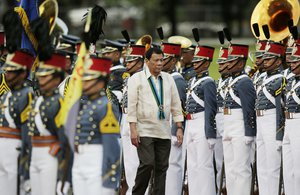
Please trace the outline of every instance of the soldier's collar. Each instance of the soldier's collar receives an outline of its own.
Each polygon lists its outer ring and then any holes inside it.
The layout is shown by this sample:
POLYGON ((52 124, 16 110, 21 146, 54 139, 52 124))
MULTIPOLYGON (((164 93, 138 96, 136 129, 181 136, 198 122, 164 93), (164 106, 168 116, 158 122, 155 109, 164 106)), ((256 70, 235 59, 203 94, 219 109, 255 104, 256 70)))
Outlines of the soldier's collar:
POLYGON ((296 75, 298 76, 295 76, 295 80, 298 81, 300 81, 300 75, 296 75))
POLYGON ((94 94, 89 96, 88 98, 89 100, 93 100, 97 99, 106 95, 106 93, 104 89, 101 89, 100 92, 98 92, 94 94))
POLYGON ((49 91, 43 92, 40 94, 44 97, 50 97, 55 95, 59 93, 58 89, 56 88, 54 89, 49 91))
POLYGON ((186 66, 182 68, 184 69, 187 69, 193 67, 193 64, 189 64, 185 65, 186 66))
POLYGON ((195 76, 198 78, 202 78, 209 75, 208 71, 201 73, 199 73, 195 76))
POLYGON ((245 74, 244 70, 242 71, 235 72, 230 75, 234 78, 235 78, 243 74, 245 74))
POLYGON ((12 90, 19 90, 24 88, 28 86, 28 85, 25 81, 21 84, 13 87, 12 90))
POLYGON ((121 65, 121 63, 119 59, 117 62, 113 62, 113 66, 121 65))
POLYGON ((228 78, 230 75, 231 74, 225 73, 227 74, 222 74, 221 77, 223 80, 228 78))
POLYGON ((277 69, 269 71, 267 71, 267 75, 271 76, 272 75, 279 74, 280 73, 280 69, 278 67, 277 69))

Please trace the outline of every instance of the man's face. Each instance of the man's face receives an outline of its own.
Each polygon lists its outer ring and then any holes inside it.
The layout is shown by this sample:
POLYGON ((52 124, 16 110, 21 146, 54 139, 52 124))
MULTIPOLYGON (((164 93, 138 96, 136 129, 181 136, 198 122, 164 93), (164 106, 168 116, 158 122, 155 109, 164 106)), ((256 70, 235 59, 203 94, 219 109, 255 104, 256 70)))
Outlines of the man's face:
POLYGON ((272 57, 274 58, 264 59, 264 64, 263 62, 264 66, 264 68, 267 72, 268 71, 275 69, 279 67, 280 63, 278 62, 279 58, 275 57, 272 57))
POLYGON ((132 74, 136 72, 141 69, 143 65, 143 61, 139 59, 134 60, 129 62, 126 62, 126 68, 129 74, 132 74))
POLYGON ((244 64, 242 59, 238 58, 237 59, 227 62, 227 68, 229 73, 233 73, 241 71, 244 69, 244 64))
POLYGON ((180 61, 182 66, 184 67, 185 66, 189 64, 191 64, 192 60, 194 56, 194 50, 181 50, 181 54, 182 58, 181 56, 181 61, 180 61))
POLYGON ((293 73, 297 76, 298 75, 300 75, 300 60, 296 62, 291 62, 291 69, 293 73))
POLYGON ((40 90, 43 92, 52 91, 52 90, 57 88, 61 80, 59 77, 54 78, 52 74, 44 76, 37 76, 37 77, 39 84, 40 90))
POLYGON ((176 62, 176 58, 171 56, 168 57, 163 59, 163 71, 167 72, 172 71, 175 67, 176 62))
POLYGON ((103 56, 104 57, 108 58, 112 60, 112 62, 118 62, 120 60, 120 56, 121 56, 119 51, 114 51, 112 52, 104 53, 103 56))
POLYGON ((162 72, 163 64, 163 56, 164 55, 160 54, 153 53, 150 59, 148 60, 146 60, 147 66, 148 64, 149 69, 152 74, 156 75, 160 74, 161 70, 162 72))
POLYGON ((256 60, 255 65, 256 63, 256 65, 261 71, 263 69, 264 65, 263 61, 264 61, 262 57, 261 55, 261 57, 257 57, 256 60))
POLYGON ((25 80, 26 76, 26 71, 20 71, 22 72, 16 71, 7 71, 3 74, 5 75, 5 79, 9 87, 12 88, 18 85, 24 80, 25 80))
POLYGON ((227 74, 228 72, 227 66, 227 62, 221 62, 223 63, 219 63, 219 67, 218 70, 220 74, 227 74))
POLYGON ((209 61, 205 60, 200 60, 202 61, 195 62, 193 63, 193 67, 196 73, 200 73, 205 71, 207 70, 209 65, 209 61))
POLYGON ((105 85, 104 81, 99 81, 97 77, 96 79, 87 80, 83 81, 82 85, 83 91, 83 95, 90 96, 95 94, 99 92, 101 92, 99 91, 105 87, 105 85))

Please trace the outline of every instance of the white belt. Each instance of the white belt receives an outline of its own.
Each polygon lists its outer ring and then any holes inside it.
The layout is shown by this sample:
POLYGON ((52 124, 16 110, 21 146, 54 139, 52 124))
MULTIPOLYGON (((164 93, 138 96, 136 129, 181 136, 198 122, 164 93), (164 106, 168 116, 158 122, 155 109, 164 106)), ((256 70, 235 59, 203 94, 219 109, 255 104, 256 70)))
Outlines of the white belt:
POLYGON ((276 114, 276 108, 271 108, 273 109, 261 110, 256 110, 257 116, 258 117, 264 116, 265 115, 269 115, 276 114))

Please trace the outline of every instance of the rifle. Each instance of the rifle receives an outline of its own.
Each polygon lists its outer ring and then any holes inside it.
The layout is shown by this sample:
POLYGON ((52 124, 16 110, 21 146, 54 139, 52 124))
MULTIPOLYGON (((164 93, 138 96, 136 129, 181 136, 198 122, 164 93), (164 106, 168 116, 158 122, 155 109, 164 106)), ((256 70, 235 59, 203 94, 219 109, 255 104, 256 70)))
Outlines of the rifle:
POLYGON ((121 151, 122 155, 121 153, 121 166, 120 164, 121 170, 120 183, 118 190, 118 194, 121 195, 126 195, 126 193, 128 189, 128 185, 126 180, 125 171, 124 163, 123 148, 121 151))
MULTIPOLYGON (((224 159, 223 160, 221 172, 220 183, 219 187, 220 185, 220 188, 218 192, 218 195, 221 195, 222 193, 223 179, 225 174, 225 170, 224 159)), ((224 194, 226 194, 225 191, 224 194)))
MULTIPOLYGON (((283 167, 282 154, 281 157, 281 162, 280 171, 279 186, 278 195, 282 195, 282 188, 284 187, 283 178, 283 167)), ((284 195, 284 191, 283 189, 283 193, 284 195)))
POLYGON ((187 154, 186 152, 185 158, 184 173, 182 185, 182 193, 180 194, 184 195, 188 195, 189 194, 188 191, 188 183, 187 168, 187 154))
MULTIPOLYGON (((256 152, 255 150, 255 155, 254 159, 255 157, 252 167, 252 173, 251 188, 251 193, 249 194, 254 195, 258 194, 258 191, 256 190, 255 189, 256 184, 258 183, 257 180, 257 169, 256 156, 256 152)), ((257 188, 258 190, 258 187, 257 188)))

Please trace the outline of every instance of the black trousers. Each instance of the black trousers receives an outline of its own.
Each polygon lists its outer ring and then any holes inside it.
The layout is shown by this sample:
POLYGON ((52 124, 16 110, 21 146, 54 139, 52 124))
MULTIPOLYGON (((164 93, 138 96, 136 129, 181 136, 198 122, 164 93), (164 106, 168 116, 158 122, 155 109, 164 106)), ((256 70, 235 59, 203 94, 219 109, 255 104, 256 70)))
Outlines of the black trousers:
POLYGON ((132 195, 144 195, 149 183, 151 176, 153 170, 154 183, 153 188, 153 194, 158 195, 165 195, 166 171, 167 173, 170 152, 171 144, 171 139, 163 139, 147 137, 141 137, 140 139, 141 141, 137 149, 140 164, 138 168, 137 173, 135 180, 135 185, 133 188, 132 195))

